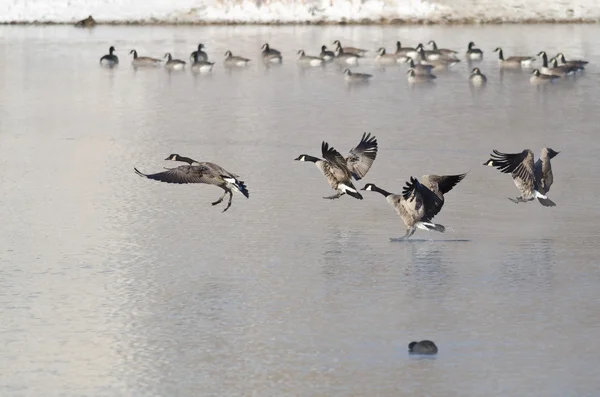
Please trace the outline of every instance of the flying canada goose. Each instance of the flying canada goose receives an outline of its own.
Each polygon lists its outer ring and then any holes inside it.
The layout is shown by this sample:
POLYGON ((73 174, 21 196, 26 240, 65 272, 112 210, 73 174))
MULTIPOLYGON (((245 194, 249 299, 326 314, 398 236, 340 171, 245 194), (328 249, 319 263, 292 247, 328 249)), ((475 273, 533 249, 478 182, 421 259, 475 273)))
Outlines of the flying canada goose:
POLYGON ((540 159, 534 163, 534 155, 532 151, 528 149, 524 150, 520 153, 508 154, 493 150, 491 157, 484 165, 494 167, 505 173, 510 173, 521 195, 515 199, 509 198, 512 202, 517 203, 531 201, 537 198, 540 203, 544 206, 556 206, 546 195, 550 188, 553 182, 553 177, 550 160, 559 153, 550 148, 542 148, 540 159))
POLYGON ((342 47, 341 43, 339 40, 335 40, 332 44, 336 45, 336 49, 340 49, 341 48, 344 53, 356 55, 360 57, 365 56, 368 51, 367 50, 353 47, 342 47))
POLYGON ((142 56, 144 57, 139 57, 136 50, 132 49, 129 54, 133 54, 133 56, 132 65, 136 67, 151 66, 157 66, 161 64, 162 60, 150 57, 142 56))
POLYGON ((408 82, 412 84, 415 83, 420 83, 433 82, 433 80, 437 79, 437 76, 436 76, 432 74, 427 74, 417 75, 414 69, 409 69, 407 72, 408 78, 408 82))
POLYGON ((476 67, 472 70, 472 71, 469 77, 469 79, 470 83, 476 86, 480 86, 486 84, 487 82, 487 77, 481 73, 480 69, 476 67))
POLYGON ((474 48, 475 44, 474 42, 469 42, 468 44, 468 48, 466 52, 466 58, 469 60, 481 60, 483 57, 483 51, 478 48, 474 48))
POLYGON ((537 69, 532 70, 532 75, 530 78, 530 83, 533 84, 537 85, 542 84, 552 83, 555 81, 560 79, 560 77, 558 76, 543 74, 537 69))
POLYGON ((434 69, 434 65, 422 64, 415 64, 413 59, 411 57, 407 57, 405 63, 408 63, 409 67, 409 69, 413 69, 415 73, 416 76, 428 75, 432 74, 432 70, 434 69))
POLYGON ((382 65, 394 65, 398 63, 398 60, 395 54, 387 54, 385 48, 382 47, 378 49, 378 54, 375 58, 375 62, 376 62, 382 65))
POLYGON ((498 52, 499 64, 504 67, 529 67, 535 61, 536 57, 526 56, 512 56, 504 59, 503 52, 502 48, 498 47, 493 52, 498 52))
POLYGON ((351 83, 368 82, 372 77, 372 75, 363 73, 354 73, 349 70, 351 69, 345 69, 343 72, 345 80, 346 82, 351 83))
POLYGON ((168 59, 167 60, 165 64, 165 68, 169 70, 182 70, 186 67, 186 62, 178 59, 173 59, 171 54, 170 53, 166 53, 164 57, 164 58, 168 59))
POLYGON ((304 50, 299 50, 297 54, 298 54, 298 62, 300 65, 309 66, 322 66, 324 62, 324 59, 319 57, 305 55, 305 54, 304 50))
POLYGON ((225 56, 224 62, 225 66, 230 67, 246 67, 250 61, 250 59, 245 58, 238 56, 234 56, 230 50, 226 51, 224 56, 225 56))
POLYGON ((424 340, 419 342, 413 341, 408 345, 409 353, 414 354, 437 354, 438 349, 434 342, 429 340, 424 340))
POLYGON ((214 64, 213 62, 209 62, 204 60, 198 60, 197 54, 194 54, 193 58, 193 62, 191 66, 191 70, 194 72, 207 73, 211 71, 214 64))
POLYGON ((585 65, 586 65, 590 62, 583 60, 571 60, 567 61, 565 58, 564 54, 560 53, 559 53, 554 57, 559 60, 561 65, 576 66, 582 68, 580 69, 584 69, 585 65))
POLYGON ((118 56, 114 55, 115 49, 112 45, 109 49, 109 54, 107 54, 101 57, 100 62, 101 66, 112 67, 118 65, 119 61, 118 56))
POLYGON ((411 57, 411 58, 415 59, 418 57, 418 53, 415 48, 409 47, 402 47, 401 42, 397 40, 396 45, 396 51, 394 54, 397 58, 399 63, 405 62, 407 57, 411 57))
POLYGON ((260 48, 263 50, 261 54, 262 57, 264 62, 271 63, 281 63, 282 61, 282 57, 281 52, 275 49, 271 48, 270 47, 268 43, 266 43, 260 48))
POLYGON ((466 174, 441 176, 433 175, 424 175, 422 184, 417 178, 411 177, 404 188, 402 194, 393 194, 382 189, 371 183, 366 184, 361 190, 372 191, 378 192, 384 196, 388 202, 392 206, 403 221, 406 227, 406 234, 401 238, 406 239, 413 235, 417 227, 424 230, 433 230, 444 233, 445 229, 443 225, 433 223, 432 220, 441 210, 444 204, 444 194, 448 193, 452 188, 464 178, 466 174))
POLYGON ((583 70, 583 68, 576 66, 572 66, 564 64, 565 65, 558 65, 558 62, 556 58, 552 58, 551 57, 550 62, 552 66, 551 70, 553 75, 557 75, 560 73, 562 77, 575 74, 578 71, 583 70))
POLYGON ((456 58, 457 51, 456 51, 449 49, 439 49, 437 46, 436 42, 432 39, 428 44, 432 46, 432 50, 440 53, 445 56, 453 58, 456 58))
POLYGON ((145 174, 134 168, 135 172, 139 175, 144 177, 162 182, 179 184, 196 183, 215 185, 224 190, 223 195, 216 201, 211 203, 213 206, 221 203, 227 194, 229 194, 229 200, 227 205, 223 212, 227 211, 231 205, 232 201, 232 191, 239 192, 249 199, 249 193, 243 181, 239 180, 239 176, 227 171, 221 167, 213 163, 207 162, 198 162, 189 158, 181 156, 177 154, 172 154, 164 160, 179 161, 186 162, 190 165, 184 165, 161 172, 153 174, 145 174))
POLYGON ((321 52, 319 56, 324 59, 325 62, 329 62, 333 60, 335 56, 335 54, 333 51, 329 51, 325 45, 322 45, 321 48, 321 52))
POLYGON ((204 62, 208 61, 208 54, 201 49, 205 48, 204 44, 200 43, 201 44, 198 44, 197 50, 191 53, 190 55, 190 59, 194 62, 200 62, 204 61, 204 62))
POLYGON ((359 57, 357 55, 343 52, 343 49, 340 47, 338 47, 335 52, 335 62, 340 65, 347 65, 345 64, 354 65, 358 65, 358 61, 359 57))
POLYGON ((377 139, 369 133, 364 133, 358 145, 349 151, 349 156, 345 158, 325 141, 322 142, 322 159, 305 154, 301 155, 294 160, 313 162, 321 171, 325 176, 333 189, 339 192, 335 195, 323 198, 327 199, 336 199, 347 193, 348 195, 361 200, 362 196, 357 190, 352 183, 352 178, 358 181, 364 177, 371 167, 376 157, 378 149, 377 139))

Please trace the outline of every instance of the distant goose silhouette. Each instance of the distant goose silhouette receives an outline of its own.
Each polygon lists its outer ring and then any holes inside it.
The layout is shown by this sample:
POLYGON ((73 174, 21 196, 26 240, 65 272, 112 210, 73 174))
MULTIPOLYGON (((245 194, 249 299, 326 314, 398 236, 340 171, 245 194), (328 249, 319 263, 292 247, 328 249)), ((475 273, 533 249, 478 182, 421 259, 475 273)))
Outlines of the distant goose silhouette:
POLYGON ((423 340, 419 342, 413 341, 408 345, 409 353, 414 354, 421 354, 426 355, 430 354, 432 355, 438 353, 438 349, 434 342, 429 340, 423 340))
POLYGON ((118 56, 114 55, 115 49, 112 45, 109 49, 109 54, 103 55, 100 59, 100 63, 102 66, 111 67, 118 65, 119 61, 118 56))

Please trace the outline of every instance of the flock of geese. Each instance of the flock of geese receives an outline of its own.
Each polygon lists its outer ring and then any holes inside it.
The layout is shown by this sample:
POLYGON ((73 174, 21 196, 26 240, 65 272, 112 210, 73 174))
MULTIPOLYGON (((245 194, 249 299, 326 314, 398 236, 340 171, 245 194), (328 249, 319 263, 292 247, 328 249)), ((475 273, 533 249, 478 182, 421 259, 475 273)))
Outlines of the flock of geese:
MULTIPOLYGON (((427 50, 421 42, 415 47, 403 47, 400 41, 396 41, 396 49, 394 53, 387 53, 384 47, 378 49, 374 61, 381 66, 404 64, 408 66, 407 76, 409 83, 422 83, 434 81, 437 77, 434 72, 441 71, 452 67, 460 62, 458 51, 438 47, 434 40, 428 43, 432 48, 427 50)), ((502 48, 498 47, 493 51, 498 53, 498 62, 501 67, 513 69, 531 68, 537 57, 541 57, 542 63, 541 67, 533 69, 530 79, 531 84, 551 83, 559 79, 583 71, 588 62, 584 60, 567 60, 562 52, 549 59, 545 51, 541 51, 535 56, 512 56, 505 58, 502 48)), ((319 55, 307 55, 304 50, 297 51, 297 63, 303 67, 322 67, 330 62, 344 67, 343 74, 347 83, 366 83, 374 76, 370 74, 352 72, 349 67, 358 65, 360 59, 364 59, 369 51, 365 49, 343 46, 339 40, 334 40, 335 51, 329 50, 326 45, 322 45, 319 55)), ((143 67, 156 67, 163 66, 169 70, 184 70, 188 64, 185 60, 174 59, 170 53, 166 53, 163 59, 139 55, 134 49, 129 52, 133 57, 131 64, 136 68, 143 67)), ((200 43, 195 51, 190 54, 191 67, 192 72, 210 73, 215 63, 209 61, 204 44, 200 43)), ((267 65, 283 63, 282 51, 272 48, 266 42, 261 48, 261 60, 267 65)), ((227 68, 245 68, 251 63, 251 59, 236 55, 229 50, 224 53, 223 65, 227 68)), ((483 60, 483 51, 475 46, 474 42, 469 42, 464 57, 470 63, 483 60)), ((111 68, 119 65, 119 59, 115 52, 115 48, 111 45, 109 53, 100 58, 100 64, 111 68)), ((478 67, 474 67, 469 77, 470 83, 478 87, 486 84, 487 78, 478 67)))
MULTIPOLYGON (((359 191, 353 182, 364 178, 374 163, 378 152, 377 138, 369 133, 364 133, 358 145, 350 150, 346 158, 327 142, 323 141, 321 145, 321 158, 306 154, 300 155, 294 160, 304 162, 313 162, 322 173, 336 194, 322 198, 332 200, 347 195, 356 199, 363 200, 360 191, 372 191, 383 195, 405 224, 406 232, 402 239, 408 238, 413 235, 417 228, 425 230, 445 231, 445 227, 432 221, 441 210, 445 201, 445 195, 466 177, 467 173, 452 175, 424 175, 419 179, 411 176, 400 194, 391 193, 377 186, 373 183, 368 183, 359 191)), ((550 148, 543 148, 540 157, 534 163, 534 153, 528 149, 518 153, 504 153, 494 150, 489 159, 483 165, 494 167, 505 173, 510 173, 516 186, 521 194, 515 198, 508 198, 515 203, 523 203, 537 199, 541 205, 548 207, 556 205, 547 195, 553 182, 553 176, 550 160, 559 153, 550 148)), ((213 163, 196 161, 178 154, 171 154, 165 160, 188 163, 153 174, 145 174, 134 168, 135 172, 140 176, 162 182, 178 184, 198 183, 219 186, 225 193, 211 205, 218 205, 229 194, 228 204, 223 212, 229 209, 232 203, 233 191, 249 197, 248 189, 239 176, 213 163)))

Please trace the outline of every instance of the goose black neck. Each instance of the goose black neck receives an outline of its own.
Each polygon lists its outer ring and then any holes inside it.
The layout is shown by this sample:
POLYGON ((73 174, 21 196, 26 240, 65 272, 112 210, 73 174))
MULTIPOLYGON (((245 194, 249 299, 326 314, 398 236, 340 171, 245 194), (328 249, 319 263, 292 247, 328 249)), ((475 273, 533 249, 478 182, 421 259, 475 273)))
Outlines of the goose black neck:
POLYGON ((381 194, 385 197, 388 197, 391 193, 376 186, 372 186, 371 189, 373 191, 377 192, 381 194))
POLYGON ((192 164, 196 161, 188 157, 178 156, 176 159, 176 161, 185 162, 191 165, 192 164))
POLYGON ((304 161, 312 162, 315 163, 320 160, 319 158, 312 156, 308 155, 304 155, 304 161))
POLYGON ((503 50, 501 49, 500 48, 498 52, 499 54, 499 58, 500 60, 504 60, 503 54, 503 50))

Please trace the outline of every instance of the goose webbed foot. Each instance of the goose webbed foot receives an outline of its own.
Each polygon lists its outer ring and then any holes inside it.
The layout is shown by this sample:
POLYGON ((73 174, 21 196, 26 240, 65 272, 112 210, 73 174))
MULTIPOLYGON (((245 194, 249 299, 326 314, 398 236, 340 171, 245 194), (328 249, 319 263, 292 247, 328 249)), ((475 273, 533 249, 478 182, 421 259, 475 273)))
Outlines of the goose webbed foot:
POLYGON ((326 197, 322 197, 325 199, 329 199, 331 200, 340 198, 341 196, 345 194, 346 193, 340 192, 337 193, 337 194, 330 196, 326 197))
POLYGON ((230 207, 232 203, 232 193, 231 191, 227 192, 229 193, 229 198, 228 203, 226 207, 222 212, 223 212, 227 211, 230 207))
POLYGON ((228 192, 226 189, 221 197, 220 195, 220 197, 217 201, 210 203, 214 206, 222 202, 224 198, 228 192))
POLYGON ((408 228, 405 235, 399 238, 401 240, 408 240, 414 233, 416 229, 415 227, 411 227, 413 228, 408 228))
POLYGON ((525 203, 525 202, 533 200, 533 198, 530 200, 526 200, 521 196, 515 198, 511 198, 509 197, 508 199, 513 202, 518 204, 519 203, 525 203))

